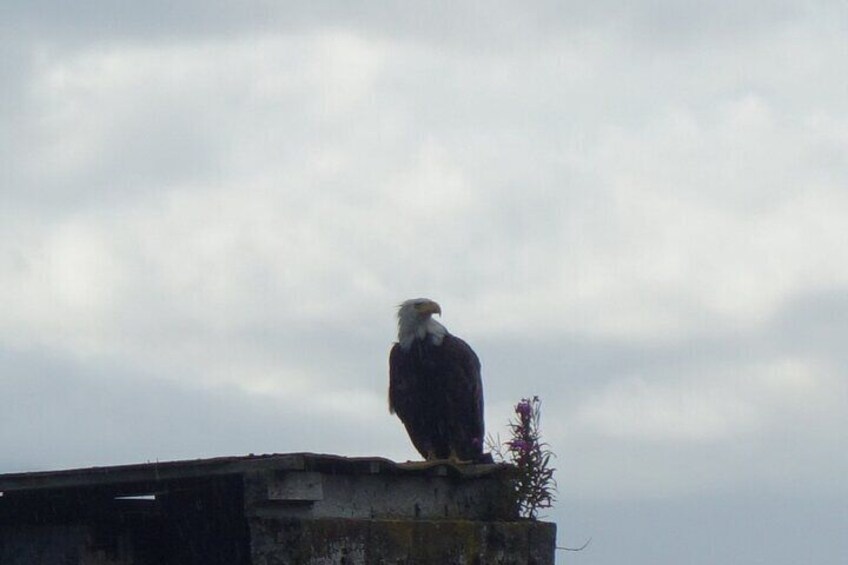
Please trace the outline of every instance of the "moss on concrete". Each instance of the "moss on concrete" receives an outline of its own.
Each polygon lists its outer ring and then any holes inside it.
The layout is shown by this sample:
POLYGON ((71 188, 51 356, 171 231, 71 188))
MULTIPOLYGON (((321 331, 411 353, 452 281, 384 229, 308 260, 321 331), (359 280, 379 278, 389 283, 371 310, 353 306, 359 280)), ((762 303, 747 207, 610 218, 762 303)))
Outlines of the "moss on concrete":
POLYGON ((253 562, 257 565, 312 564, 355 565, 423 565, 427 564, 460 565, 552 565, 554 561, 555 524, 529 521, 511 522, 488 522, 453 520, 434 521, 390 520, 323 519, 302 521, 262 518, 251 520, 251 537, 253 541, 253 562))

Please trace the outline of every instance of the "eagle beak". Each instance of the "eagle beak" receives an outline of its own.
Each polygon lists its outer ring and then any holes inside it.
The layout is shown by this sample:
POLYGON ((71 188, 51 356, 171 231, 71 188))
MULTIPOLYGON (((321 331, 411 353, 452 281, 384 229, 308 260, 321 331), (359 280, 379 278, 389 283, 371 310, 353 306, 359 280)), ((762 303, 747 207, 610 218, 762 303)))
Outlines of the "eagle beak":
POLYGON ((438 303, 433 301, 429 301, 416 306, 416 310, 423 315, 429 315, 436 314, 441 315, 441 309, 438 303))

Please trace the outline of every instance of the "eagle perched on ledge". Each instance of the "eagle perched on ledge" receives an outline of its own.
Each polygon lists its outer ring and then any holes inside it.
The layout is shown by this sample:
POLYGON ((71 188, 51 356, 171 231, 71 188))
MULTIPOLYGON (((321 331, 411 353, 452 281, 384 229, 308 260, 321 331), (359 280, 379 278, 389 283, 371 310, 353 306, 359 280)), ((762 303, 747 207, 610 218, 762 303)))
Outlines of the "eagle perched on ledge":
POLYGON ((414 446, 426 460, 448 459, 454 462, 491 462, 491 456, 483 453, 484 428, 481 366, 477 355, 465 341, 450 334, 444 326, 432 318, 433 313, 441 315, 441 307, 430 299, 419 298, 403 301, 398 310, 398 342, 393 345, 390 355, 389 411, 398 416, 403 423, 414 446))

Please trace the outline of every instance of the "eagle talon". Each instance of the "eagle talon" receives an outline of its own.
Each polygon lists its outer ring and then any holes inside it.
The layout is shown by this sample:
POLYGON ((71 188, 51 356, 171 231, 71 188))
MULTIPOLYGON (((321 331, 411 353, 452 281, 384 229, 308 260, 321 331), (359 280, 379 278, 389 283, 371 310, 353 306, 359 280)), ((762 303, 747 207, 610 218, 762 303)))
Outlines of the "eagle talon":
POLYGON ((460 458, 458 454, 452 449, 447 461, 454 465, 465 465, 472 464, 474 460, 464 460, 460 458))
POLYGON ((434 466, 436 462, 430 461, 424 460, 426 461, 409 461, 403 464, 402 463, 402 467, 408 470, 423 470, 428 469, 434 466))

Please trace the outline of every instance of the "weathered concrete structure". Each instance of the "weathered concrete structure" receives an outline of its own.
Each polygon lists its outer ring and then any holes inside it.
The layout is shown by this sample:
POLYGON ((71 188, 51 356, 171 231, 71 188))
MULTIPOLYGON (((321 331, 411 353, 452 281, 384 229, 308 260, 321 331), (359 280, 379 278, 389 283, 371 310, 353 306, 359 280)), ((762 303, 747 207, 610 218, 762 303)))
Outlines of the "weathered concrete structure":
POLYGON ((351 458, 310 454, 286 454, 209 459, 49 472, 0 475, 0 565, 155 565, 424 564, 526 564, 547 565, 554 564, 555 524, 518 520, 508 497, 511 467, 500 465, 398 464, 381 458, 351 458))

